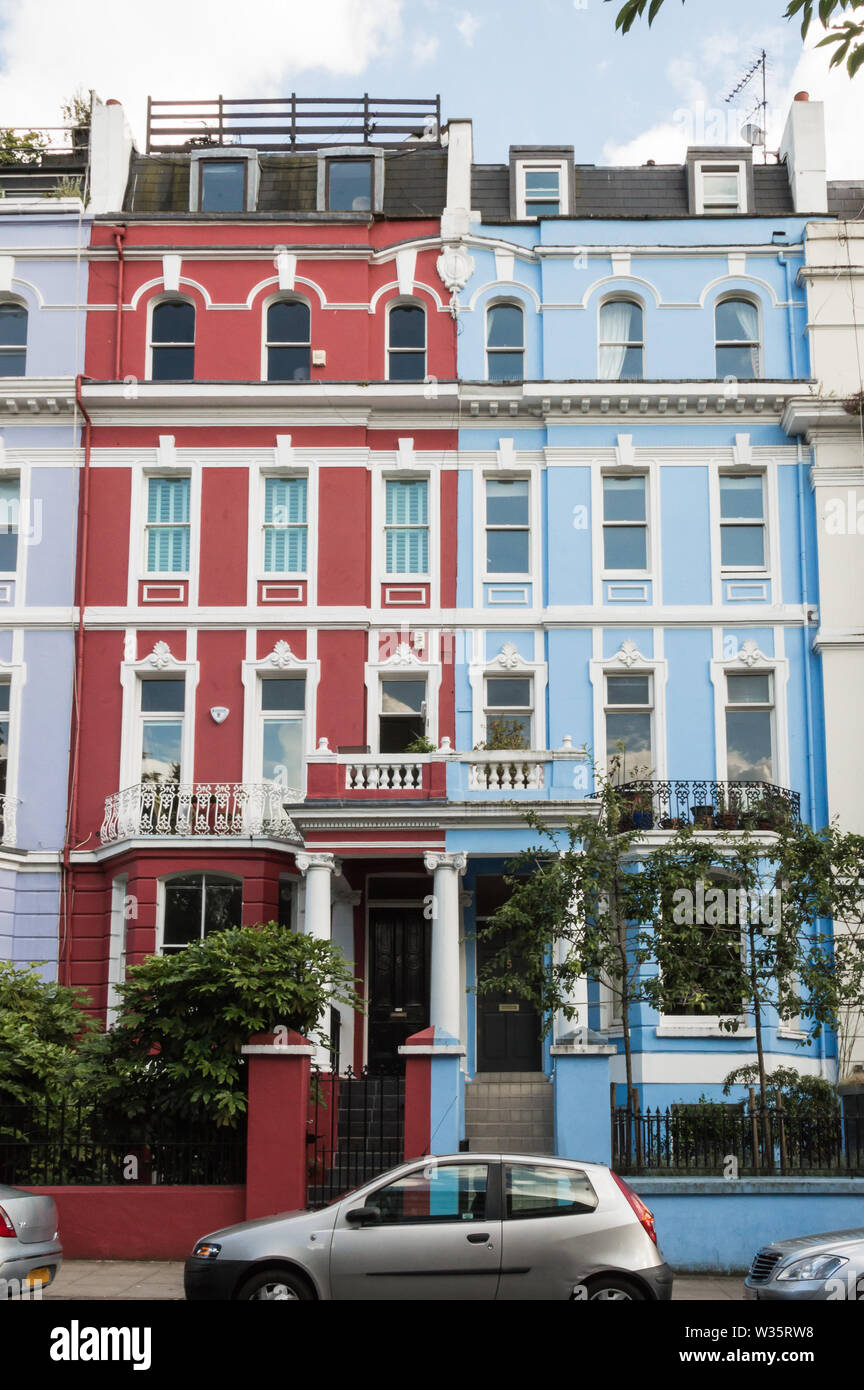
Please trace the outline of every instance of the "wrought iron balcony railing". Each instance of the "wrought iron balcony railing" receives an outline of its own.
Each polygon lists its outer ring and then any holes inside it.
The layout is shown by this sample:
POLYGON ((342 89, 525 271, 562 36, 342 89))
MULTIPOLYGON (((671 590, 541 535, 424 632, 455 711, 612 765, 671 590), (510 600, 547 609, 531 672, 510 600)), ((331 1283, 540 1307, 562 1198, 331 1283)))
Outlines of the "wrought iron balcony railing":
POLYGON ((122 790, 106 798, 104 818, 100 832, 102 843, 109 843, 144 836, 169 836, 200 837, 235 836, 242 837, 263 836, 296 842, 301 839, 282 803, 302 800, 302 792, 270 783, 256 784, 217 783, 144 783, 122 790))
POLYGON ((628 781, 615 788, 621 807, 621 828, 626 829, 651 829, 674 830, 691 825, 698 829, 734 830, 739 829, 773 830, 784 821, 800 819, 800 795, 788 789, 764 782, 753 781, 673 780, 663 781, 642 779, 628 781))

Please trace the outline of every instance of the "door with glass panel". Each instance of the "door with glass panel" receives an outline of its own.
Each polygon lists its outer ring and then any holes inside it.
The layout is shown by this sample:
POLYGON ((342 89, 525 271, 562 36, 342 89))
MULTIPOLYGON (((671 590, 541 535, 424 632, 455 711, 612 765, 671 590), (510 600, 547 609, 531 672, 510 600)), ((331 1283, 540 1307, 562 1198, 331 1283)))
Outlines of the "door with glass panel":
POLYGON ((304 732, 305 697, 305 678, 300 675, 287 678, 264 678, 260 683, 261 721, 261 774, 264 782, 273 783, 293 799, 302 799, 305 785, 304 732))
POLYGON ((174 678, 154 678, 139 681, 140 716, 140 829, 173 832, 182 825, 184 816, 191 814, 191 803, 180 806, 185 700, 185 681, 174 678))
POLYGON ((726 742, 727 774, 729 781, 773 782, 774 777, 773 718, 774 705, 772 672, 727 674, 726 742))
POLYGON ((348 1202, 340 1210, 333 1233, 330 1260, 332 1297, 342 1300, 455 1301, 492 1301, 497 1291, 501 1259, 501 1225, 497 1186, 498 1166, 466 1159, 443 1162, 430 1159, 366 1194, 364 1201, 348 1202))

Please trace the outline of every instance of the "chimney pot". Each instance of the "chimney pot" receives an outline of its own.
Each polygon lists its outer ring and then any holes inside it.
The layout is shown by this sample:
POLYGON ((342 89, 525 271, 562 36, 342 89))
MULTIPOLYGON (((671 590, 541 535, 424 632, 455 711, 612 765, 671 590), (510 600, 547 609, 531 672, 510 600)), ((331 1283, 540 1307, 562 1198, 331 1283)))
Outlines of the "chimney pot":
POLYGON ((799 102, 805 102, 809 101, 809 92, 805 91, 800 91, 794 95, 794 101, 799 102))

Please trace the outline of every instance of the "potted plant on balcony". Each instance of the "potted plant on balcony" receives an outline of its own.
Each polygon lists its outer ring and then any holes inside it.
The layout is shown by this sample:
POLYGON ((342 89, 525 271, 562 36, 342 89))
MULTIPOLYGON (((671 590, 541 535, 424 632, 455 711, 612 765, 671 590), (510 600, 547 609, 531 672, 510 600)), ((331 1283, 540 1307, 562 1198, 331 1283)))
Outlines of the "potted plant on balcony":
POLYGON ((417 755, 425 755, 433 753, 437 751, 435 744, 424 735, 417 735, 411 742, 407 744, 404 750, 405 753, 417 755))
POLYGON ((610 760, 609 768, 610 778, 619 807, 619 829, 624 830, 651 830, 654 825, 654 789, 651 783, 654 773, 653 767, 637 765, 631 768, 625 782, 620 780, 622 770, 625 765, 626 745, 620 740, 616 745, 616 752, 610 760))
POLYGON ((740 828, 741 821, 740 804, 737 794, 720 786, 717 793, 714 823, 718 829, 731 830, 740 828))
POLYGON ((789 810, 776 789, 770 787, 766 784, 764 789, 751 803, 747 820, 759 830, 775 830, 789 818, 789 810))

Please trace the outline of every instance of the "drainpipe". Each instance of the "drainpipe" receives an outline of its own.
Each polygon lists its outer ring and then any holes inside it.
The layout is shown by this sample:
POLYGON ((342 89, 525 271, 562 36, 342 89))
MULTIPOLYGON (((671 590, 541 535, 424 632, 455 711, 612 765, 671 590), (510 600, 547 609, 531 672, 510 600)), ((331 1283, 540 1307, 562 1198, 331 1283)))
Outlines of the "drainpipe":
POLYGON ((792 293, 790 277, 791 266, 784 252, 779 252, 777 259, 779 264, 783 267, 785 274, 787 313, 790 346, 791 372, 793 380, 798 378, 798 366, 795 339, 794 316, 792 304, 792 293))
POLYGON ((125 263, 124 256, 124 245, 127 229, 123 227, 114 228, 112 233, 117 251, 118 261, 116 314, 115 325, 115 352, 114 379, 119 381, 121 377, 122 319, 125 263))
POLYGON ((63 855, 63 894, 64 914, 63 983, 71 984, 71 928, 70 905, 71 873, 71 848, 77 833, 78 787, 81 703, 83 683, 84 649, 84 621, 88 552, 90 474, 92 422, 83 400, 82 390, 83 376, 79 372, 75 383, 76 403, 84 421, 84 456, 80 512, 80 527, 75 598, 78 614, 75 638, 75 671, 73 704, 69 801, 63 855))

